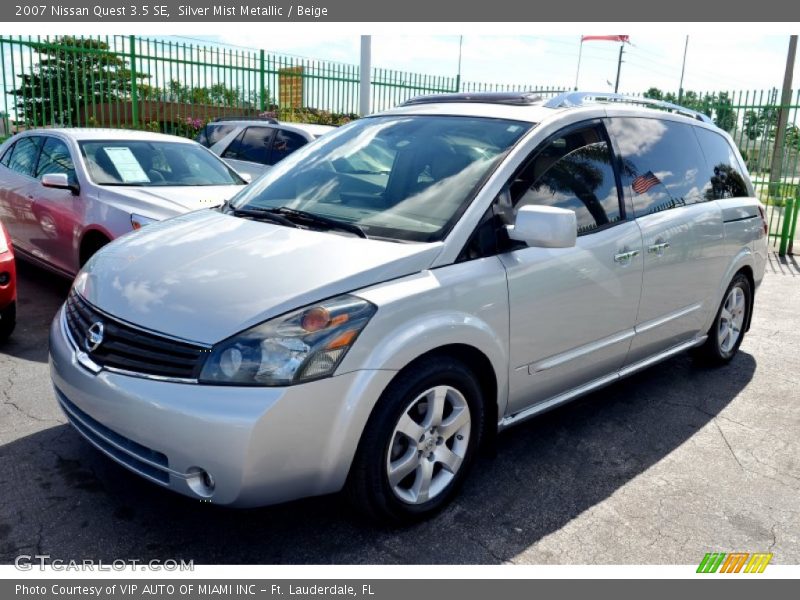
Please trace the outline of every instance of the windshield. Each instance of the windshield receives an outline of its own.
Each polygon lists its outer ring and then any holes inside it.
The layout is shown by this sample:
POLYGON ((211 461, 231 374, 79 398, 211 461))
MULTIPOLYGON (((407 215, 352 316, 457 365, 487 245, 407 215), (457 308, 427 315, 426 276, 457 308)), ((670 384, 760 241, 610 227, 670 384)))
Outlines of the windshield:
POLYGON ((96 141, 80 141, 80 147, 86 162, 88 173, 93 182, 100 185, 129 186, 200 186, 243 185, 247 183, 213 154, 198 145, 177 142, 116 140, 96 141))
POLYGON ((436 241, 442 239, 462 213, 480 185, 504 155, 533 124, 514 121, 474 117, 414 115, 375 117, 359 120, 330 133, 291 155, 239 194, 231 203, 235 209, 268 209, 289 208, 358 226, 367 236, 413 241, 436 241))

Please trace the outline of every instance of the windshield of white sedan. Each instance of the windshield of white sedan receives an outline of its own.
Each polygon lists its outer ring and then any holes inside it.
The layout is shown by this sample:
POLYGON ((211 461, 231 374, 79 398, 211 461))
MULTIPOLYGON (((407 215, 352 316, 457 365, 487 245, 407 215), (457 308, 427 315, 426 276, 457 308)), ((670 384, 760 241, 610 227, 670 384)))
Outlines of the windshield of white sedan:
POLYGON ((203 148, 186 143, 117 140, 97 141, 80 142, 81 150, 85 158, 91 180, 100 185, 129 186, 195 186, 244 185, 244 181, 220 160, 203 148))
POLYGON ((286 210, 300 211, 356 227, 368 236, 411 241, 436 241, 442 239, 461 215, 481 184, 505 154, 532 125, 511 120, 454 116, 414 116, 377 117, 362 119, 326 135, 280 162, 269 172, 240 193, 232 202, 235 211, 276 211, 292 219, 292 213, 286 210))

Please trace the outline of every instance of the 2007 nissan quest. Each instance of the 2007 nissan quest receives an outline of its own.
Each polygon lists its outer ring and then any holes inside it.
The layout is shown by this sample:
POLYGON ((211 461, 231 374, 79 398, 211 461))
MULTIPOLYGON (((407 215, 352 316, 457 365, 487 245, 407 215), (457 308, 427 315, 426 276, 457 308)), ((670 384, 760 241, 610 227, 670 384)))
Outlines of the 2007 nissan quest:
POLYGON ((220 209, 199 211, 150 225, 107 246, 84 267, 53 324, 50 343, 52 377, 58 401, 74 427, 99 450, 146 479, 183 494, 222 505, 254 506, 347 489, 361 508, 379 519, 402 522, 428 515, 451 500, 483 440, 495 432, 690 348, 710 363, 726 363, 735 355, 750 324, 755 290, 763 278, 766 259, 765 216, 735 144, 705 116, 663 102, 653 108, 626 97, 575 92, 544 100, 527 93, 419 97, 396 109, 353 122, 296 152, 220 209))

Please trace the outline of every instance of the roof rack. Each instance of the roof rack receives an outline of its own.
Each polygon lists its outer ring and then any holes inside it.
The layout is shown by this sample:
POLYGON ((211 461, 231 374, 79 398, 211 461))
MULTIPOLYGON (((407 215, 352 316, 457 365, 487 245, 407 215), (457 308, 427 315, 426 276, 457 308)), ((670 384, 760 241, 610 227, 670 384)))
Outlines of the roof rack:
POLYGON ((697 111, 668 102, 654 99, 628 96, 616 93, 596 92, 582 92, 575 91, 563 93, 548 100, 543 106, 551 108, 560 108, 575 107, 593 103, 619 103, 639 105, 669 111, 701 121, 705 123, 713 124, 713 120, 707 115, 697 111))
POLYGON ((211 122, 236 121, 261 121, 273 124, 277 124, 280 122, 278 120, 272 117, 248 116, 240 115, 242 116, 222 116, 214 118, 211 122))
POLYGON ((435 103, 482 103, 516 105, 530 105, 541 103, 543 99, 540 94, 558 92, 562 90, 544 90, 538 91, 492 92, 470 92, 426 95, 414 97, 404 102, 400 106, 435 103))

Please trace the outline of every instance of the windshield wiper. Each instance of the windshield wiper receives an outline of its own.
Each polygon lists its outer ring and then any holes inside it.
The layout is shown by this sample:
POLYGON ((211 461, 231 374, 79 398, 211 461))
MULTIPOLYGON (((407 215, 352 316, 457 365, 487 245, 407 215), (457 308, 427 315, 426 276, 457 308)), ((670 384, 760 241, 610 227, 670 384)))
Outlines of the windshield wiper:
POLYGON ((361 227, 352 223, 347 223, 305 211, 284 207, 270 209, 265 209, 292 220, 325 227, 329 229, 345 231, 365 239, 368 237, 361 227))
POLYGON ((259 220, 269 221, 275 223, 285 226, 294 228, 298 228, 298 225, 287 218, 275 213, 274 209, 254 208, 232 208, 231 212, 234 216, 247 217, 259 220))

